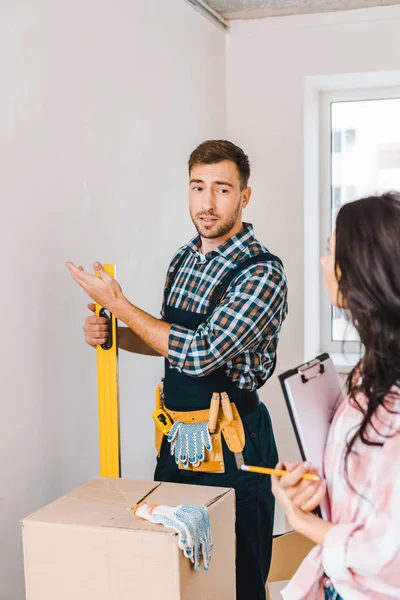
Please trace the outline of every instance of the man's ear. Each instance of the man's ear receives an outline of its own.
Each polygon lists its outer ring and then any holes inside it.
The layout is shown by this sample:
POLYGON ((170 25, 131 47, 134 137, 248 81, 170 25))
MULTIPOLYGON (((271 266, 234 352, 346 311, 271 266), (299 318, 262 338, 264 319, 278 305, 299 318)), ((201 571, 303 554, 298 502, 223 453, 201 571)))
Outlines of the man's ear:
POLYGON ((242 207, 243 209, 249 204, 252 192, 251 188, 249 186, 242 191, 242 207))

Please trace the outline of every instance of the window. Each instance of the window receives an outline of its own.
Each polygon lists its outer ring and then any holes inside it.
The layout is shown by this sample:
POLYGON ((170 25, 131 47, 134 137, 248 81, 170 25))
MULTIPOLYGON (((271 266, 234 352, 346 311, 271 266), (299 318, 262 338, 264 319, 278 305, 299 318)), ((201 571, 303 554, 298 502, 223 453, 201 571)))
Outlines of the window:
POLYGON ((334 131, 336 132, 332 132, 333 144, 333 152, 336 153, 341 153, 342 151, 342 132, 340 131, 334 131))
POLYGON ((345 132, 346 147, 347 149, 354 148, 356 141, 356 130, 354 129, 347 129, 345 132))
POLYGON ((357 199, 357 187, 354 185, 347 185, 346 188, 346 194, 345 199, 346 197, 346 202, 350 202, 357 199))
POLYGON ((356 129, 347 129, 345 130, 340 130, 332 131, 332 153, 340 153, 348 151, 355 147, 356 141, 356 129))
POLYGON ((332 205, 335 210, 340 208, 342 201, 341 203, 342 193, 342 187, 332 186, 332 205))
MULTIPOLYGON (((320 186, 321 210, 321 252, 325 251, 327 239, 334 229, 337 215, 343 204, 365 196, 392 190, 400 190, 400 88, 367 91, 363 90, 352 92, 328 92, 321 94, 321 126, 320 130, 321 158, 320 186)), ((329 352, 342 353, 343 340, 347 352, 357 352, 359 345, 357 332, 350 326, 343 311, 331 307, 325 288, 321 286, 321 348, 329 352)))
POLYGON ((332 186, 332 222, 333 224, 336 220, 337 215, 342 205, 342 199, 343 191, 341 187, 337 186, 332 186))

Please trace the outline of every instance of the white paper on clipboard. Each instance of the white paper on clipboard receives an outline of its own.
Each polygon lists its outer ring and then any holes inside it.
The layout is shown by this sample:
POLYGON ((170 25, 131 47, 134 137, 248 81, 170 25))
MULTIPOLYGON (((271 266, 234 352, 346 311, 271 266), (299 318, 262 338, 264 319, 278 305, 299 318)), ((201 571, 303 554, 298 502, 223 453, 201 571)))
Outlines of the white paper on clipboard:
MULTIPOLYGON (((317 468, 320 475, 324 476, 323 466, 325 447, 330 425, 336 410, 343 399, 342 388, 333 363, 329 355, 325 353, 317 357, 312 361, 280 375, 279 378, 287 405, 301 455, 303 460, 309 461, 317 468)), ((330 519, 329 505, 326 498, 321 504, 320 513, 323 518, 330 519)))

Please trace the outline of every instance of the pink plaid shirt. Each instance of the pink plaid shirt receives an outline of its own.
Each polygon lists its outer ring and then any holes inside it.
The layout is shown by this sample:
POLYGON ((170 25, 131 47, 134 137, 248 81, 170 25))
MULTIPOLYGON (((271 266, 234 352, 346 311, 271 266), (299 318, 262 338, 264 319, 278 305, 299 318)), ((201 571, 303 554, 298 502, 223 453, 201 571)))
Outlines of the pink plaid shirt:
MULTIPOLYGON (((307 556, 290 582, 282 592, 284 600, 320 599, 324 597, 323 588, 324 572, 328 575, 335 589, 344 600, 381 600, 400 597, 400 390, 394 387, 393 392, 388 398, 386 406, 399 414, 392 414, 383 408, 379 408, 367 433, 369 440, 383 443, 383 446, 369 446, 357 440, 353 448, 357 454, 353 453, 348 459, 348 479, 357 491, 352 491, 345 482, 343 471, 343 457, 346 441, 361 421, 361 413, 347 398, 338 409, 331 426, 325 453, 325 474, 331 509, 331 519, 335 526, 327 534, 323 545, 315 546, 307 556), (393 436, 385 439, 382 434, 393 436)), ((362 407, 366 405, 365 396, 356 398, 362 407)))

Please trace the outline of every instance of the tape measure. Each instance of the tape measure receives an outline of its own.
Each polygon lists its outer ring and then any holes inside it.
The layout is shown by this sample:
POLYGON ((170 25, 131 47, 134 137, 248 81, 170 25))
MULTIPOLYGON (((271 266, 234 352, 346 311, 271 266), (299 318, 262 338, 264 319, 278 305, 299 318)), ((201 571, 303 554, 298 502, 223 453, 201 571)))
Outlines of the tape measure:
POLYGON ((166 412, 162 409, 158 409, 151 414, 155 422, 157 427, 165 434, 163 435, 168 435, 173 425, 172 421, 166 412))

